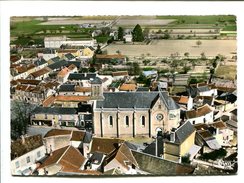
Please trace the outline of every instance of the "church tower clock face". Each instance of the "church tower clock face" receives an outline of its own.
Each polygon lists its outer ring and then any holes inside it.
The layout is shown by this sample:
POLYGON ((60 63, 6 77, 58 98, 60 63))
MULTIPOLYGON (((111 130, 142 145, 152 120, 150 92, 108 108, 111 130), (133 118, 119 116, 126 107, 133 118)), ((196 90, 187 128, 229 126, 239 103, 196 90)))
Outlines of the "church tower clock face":
POLYGON ((163 118, 163 114, 159 113, 156 115, 156 119, 159 121, 161 121, 163 118))

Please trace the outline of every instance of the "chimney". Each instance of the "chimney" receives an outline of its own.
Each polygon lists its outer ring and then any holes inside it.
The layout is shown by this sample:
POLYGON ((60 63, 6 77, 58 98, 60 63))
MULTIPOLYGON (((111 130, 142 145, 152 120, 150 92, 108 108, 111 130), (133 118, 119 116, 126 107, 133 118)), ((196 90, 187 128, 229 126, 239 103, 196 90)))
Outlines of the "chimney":
POLYGON ((175 132, 171 132, 170 135, 170 142, 175 142, 175 132))
POLYGON ((54 155, 53 154, 52 150, 52 146, 50 144, 50 156, 54 155))
POLYGON ((25 144, 25 139, 24 135, 21 135, 22 144, 25 144))

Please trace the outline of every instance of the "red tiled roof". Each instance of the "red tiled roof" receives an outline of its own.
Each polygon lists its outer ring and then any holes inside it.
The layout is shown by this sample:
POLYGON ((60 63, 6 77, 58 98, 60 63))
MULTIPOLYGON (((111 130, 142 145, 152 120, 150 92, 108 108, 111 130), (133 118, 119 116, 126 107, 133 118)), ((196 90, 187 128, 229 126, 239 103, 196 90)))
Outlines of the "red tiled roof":
POLYGON ((76 86, 75 89, 76 92, 91 92, 91 87, 82 87, 76 86))
POLYGON ((72 64, 67 68, 70 70, 75 70, 73 69, 78 68, 73 64, 72 64))
POLYGON ((36 78, 50 72, 50 69, 46 68, 44 68, 42 69, 32 73, 30 74, 35 78, 36 78))
POLYGON ((195 118, 198 117, 203 116, 213 111, 209 106, 210 105, 206 104, 205 105, 196 109, 197 110, 186 111, 186 115, 187 119, 195 118))
POLYGON ((92 98, 89 96, 65 96, 60 95, 56 96, 50 96, 46 99, 44 100, 42 104, 43 104, 44 107, 47 107, 54 103, 55 101, 68 102, 83 102, 88 101, 92 98))
POLYGON ((17 85, 15 89, 15 90, 19 90, 24 91, 26 90, 28 86, 26 85, 17 85))
POLYGON ((119 71, 117 72, 112 72, 112 76, 114 77, 115 76, 128 76, 128 71, 119 71))
POLYGON ((19 157, 39 147, 43 145, 42 136, 40 135, 33 135, 35 136, 26 137, 25 136, 24 141, 21 139, 16 140, 11 143, 11 159, 13 159, 17 157, 19 157))
POLYGON ((55 96, 51 95, 48 97, 42 102, 44 108, 45 107, 49 107, 55 100, 55 96))
POLYGON ((16 67, 17 72, 19 73, 23 73, 27 71, 27 67, 23 65, 21 66, 16 67))
POLYGON ((176 101, 174 102, 176 102, 180 104, 187 104, 189 99, 187 96, 172 96, 172 99, 176 101))
POLYGON ((22 84, 38 85, 41 81, 42 80, 40 80, 26 79, 19 79, 15 81, 22 84))
POLYGON ((45 138, 54 136, 65 135, 70 135, 72 131, 70 130, 55 129, 52 129, 46 133, 44 137, 45 138))
POLYGON ((218 122, 211 123, 210 126, 212 126, 216 128, 223 129, 227 128, 226 124, 222 121, 216 121, 218 122))
POLYGON ((56 101, 71 101, 76 102, 89 101, 91 99, 90 96, 63 96, 59 95, 57 96, 56 97, 56 101))
POLYGON ((62 77, 64 77, 71 71, 66 67, 62 69, 57 75, 57 76, 62 77))
POLYGON ((16 55, 11 55, 10 57, 10 61, 13 63, 21 59, 22 58, 16 55))
POLYGON ((78 171, 81 166, 82 165, 83 165, 86 159, 77 149, 72 146, 66 146, 66 147, 59 149, 53 152, 51 156, 49 156, 39 168, 42 168, 50 166, 54 164, 58 164, 62 166, 61 172, 62 171, 64 172, 67 171, 73 172, 75 170, 77 170, 78 171))
POLYGON ((137 87, 135 84, 125 84, 125 83, 121 85, 119 89, 121 91, 135 91, 137 87))
POLYGON ((199 124, 195 124, 194 127, 196 130, 201 130, 199 131, 203 130, 207 130, 208 129, 208 125, 203 123, 199 124))
POLYGON ((82 141, 83 140, 85 136, 85 132, 83 131, 72 131, 72 135, 70 140, 73 141, 82 141))
POLYGON ((124 140, 116 138, 102 138, 94 137, 92 140, 91 149, 91 153, 96 151, 101 152, 107 154, 111 153, 115 148, 116 150, 116 144, 118 147, 118 144, 124 142, 124 140))

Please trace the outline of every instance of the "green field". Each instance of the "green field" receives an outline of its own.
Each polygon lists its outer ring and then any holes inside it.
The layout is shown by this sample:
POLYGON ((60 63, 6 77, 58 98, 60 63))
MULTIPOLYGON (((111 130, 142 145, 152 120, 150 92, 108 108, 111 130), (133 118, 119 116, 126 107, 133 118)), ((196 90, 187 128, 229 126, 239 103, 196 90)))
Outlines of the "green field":
MULTIPOLYGON (((234 23, 236 22, 236 17, 232 15, 220 15, 214 16, 210 15, 212 16, 157 16, 158 19, 176 19, 178 23, 183 24, 208 24, 223 23, 227 22, 234 23)), ((171 23, 174 24, 175 24, 175 22, 171 23)))
POLYGON ((36 20, 31 19, 33 20, 27 19, 29 20, 17 21, 12 21, 10 27, 10 34, 12 38, 16 36, 16 39, 11 41, 11 44, 16 44, 27 45, 32 43, 35 44, 43 44, 43 40, 45 36, 60 36, 65 35, 71 38, 80 39, 86 39, 91 38, 91 34, 89 33, 94 29, 90 28, 88 29, 80 28, 75 25, 63 25, 65 26, 57 25, 39 25, 44 21, 36 20))
POLYGON ((235 25, 229 25, 225 26, 222 30, 223 31, 237 31, 237 26, 235 25))

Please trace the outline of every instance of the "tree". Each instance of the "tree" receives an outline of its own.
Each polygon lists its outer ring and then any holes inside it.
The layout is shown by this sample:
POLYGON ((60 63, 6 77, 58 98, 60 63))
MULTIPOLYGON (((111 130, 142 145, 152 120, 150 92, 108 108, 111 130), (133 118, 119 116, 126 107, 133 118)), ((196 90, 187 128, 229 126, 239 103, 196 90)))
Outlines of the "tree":
POLYGON ((178 60, 173 60, 170 65, 172 68, 176 69, 178 66, 178 60))
POLYGON ((135 42, 139 42, 144 41, 144 38, 141 26, 138 24, 137 24, 133 30, 132 33, 133 41, 135 42))
POLYGON ((196 45, 199 47, 202 43, 199 39, 197 42, 196 40, 196 45))
POLYGON ((202 52, 201 55, 201 59, 206 60, 206 56, 204 52, 202 52))
POLYGON ((122 27, 119 27, 118 30, 118 38, 119 40, 123 40, 124 30, 122 27))
POLYGON ((27 132, 27 128, 30 121, 30 113, 32 108, 28 108, 29 104, 22 102, 13 101, 15 102, 11 103, 11 139, 15 140, 21 136, 21 135, 25 135, 27 132))
POLYGON ((146 59, 148 60, 143 60, 143 62, 144 66, 148 65, 150 62, 150 60, 146 59))
POLYGON ((117 50, 116 52, 117 54, 121 54, 120 50, 117 50))
POLYGON ((183 69, 183 73, 186 74, 188 74, 186 73, 192 69, 188 66, 184 66, 183 69))
POLYGON ((95 54, 102 54, 101 46, 98 44, 96 51, 95 49, 95 54))
POLYGON ((185 51, 184 56, 188 58, 190 54, 188 53, 190 52, 186 52, 185 51))
POLYGON ((134 63, 130 63, 129 66, 129 73, 132 75, 140 75, 141 73, 141 69, 138 63, 136 62, 132 62, 134 63))
POLYGON ((167 32, 165 32, 164 35, 163 39, 164 38, 165 39, 169 39, 170 38, 170 34, 167 32))
POLYGON ((89 68, 89 72, 93 72, 92 73, 96 72, 96 69, 94 67, 90 67, 92 68, 89 68))
POLYGON ((143 31, 143 33, 144 37, 148 38, 149 32, 149 28, 145 28, 143 31))

